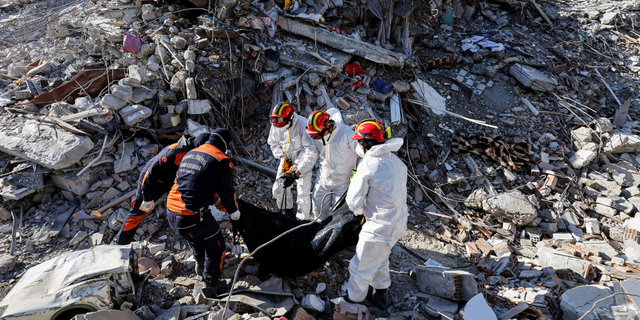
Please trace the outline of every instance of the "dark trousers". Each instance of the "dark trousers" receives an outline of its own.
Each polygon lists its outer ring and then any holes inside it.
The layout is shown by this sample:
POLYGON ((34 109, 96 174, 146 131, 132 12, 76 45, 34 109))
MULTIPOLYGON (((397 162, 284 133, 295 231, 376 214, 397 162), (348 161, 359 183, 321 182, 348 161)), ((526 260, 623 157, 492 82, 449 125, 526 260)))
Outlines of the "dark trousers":
MULTIPOLYGON (((133 240, 137 229, 142 220, 146 214, 144 211, 140 210, 140 205, 143 203, 141 194, 138 192, 134 197, 131 204, 131 208, 127 217, 127 218, 122 225, 117 241, 117 245, 125 245, 130 244, 133 240)), ((152 201, 157 202, 158 198, 152 201)))
POLYGON ((168 210, 167 216, 169 224, 180 236, 188 242, 193 251, 194 257, 198 262, 204 260, 204 265, 203 280, 209 284, 220 278, 222 271, 222 264, 223 258, 226 252, 226 247, 222 233, 218 224, 209 211, 204 213, 201 222, 199 214, 189 216, 185 215, 181 215, 168 210))

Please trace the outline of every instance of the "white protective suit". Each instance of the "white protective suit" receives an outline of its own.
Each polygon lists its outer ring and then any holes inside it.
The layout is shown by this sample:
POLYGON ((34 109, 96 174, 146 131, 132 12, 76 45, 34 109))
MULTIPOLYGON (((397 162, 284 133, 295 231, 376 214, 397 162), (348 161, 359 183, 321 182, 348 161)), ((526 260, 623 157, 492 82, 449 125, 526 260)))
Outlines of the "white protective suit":
POLYGON ((280 178, 283 174, 282 170, 285 157, 292 161, 294 169, 300 170, 301 176, 296 180, 298 197, 297 195, 298 212, 296 216, 300 219, 309 219, 311 208, 311 183, 312 171, 318 156, 319 152, 315 143, 308 135, 305 130, 307 119, 295 113, 292 122, 287 128, 278 128, 271 125, 269 136, 267 141, 275 157, 281 160, 280 161, 277 172, 276 181, 273 186, 272 191, 274 197, 279 207, 281 206, 285 197, 284 209, 289 209, 293 207, 293 199, 290 188, 285 189, 280 178))
POLYGON ((330 209, 344 193, 348 189, 350 179, 352 172, 356 167, 357 157, 356 151, 359 142, 350 139, 355 133, 349 126, 344 123, 341 113, 337 108, 329 108, 326 112, 330 114, 330 119, 335 122, 335 128, 333 132, 324 137, 327 144, 323 146, 322 140, 315 140, 317 146, 320 151, 320 175, 314 189, 313 201, 314 213, 316 218, 324 219, 329 215, 330 209), (325 197, 323 207, 320 205, 325 197), (333 191, 332 195, 324 196, 333 191))
MULTIPOLYGON (((405 234, 408 214, 406 202, 407 194, 406 184, 407 178, 407 169, 404 163, 391 151, 396 151, 403 145, 403 140, 399 138, 393 138, 380 145, 373 146, 364 156, 357 168, 357 172, 352 179, 347 193, 346 202, 349 207, 356 215, 365 214, 366 220, 359 235, 359 240, 356 247, 356 253, 350 262, 349 269, 350 275, 347 287, 349 298, 355 302, 363 301, 366 297, 369 285, 376 289, 385 289, 390 286, 389 265, 389 255, 393 246, 405 234)), ((359 147, 359 155, 365 152, 359 147)))

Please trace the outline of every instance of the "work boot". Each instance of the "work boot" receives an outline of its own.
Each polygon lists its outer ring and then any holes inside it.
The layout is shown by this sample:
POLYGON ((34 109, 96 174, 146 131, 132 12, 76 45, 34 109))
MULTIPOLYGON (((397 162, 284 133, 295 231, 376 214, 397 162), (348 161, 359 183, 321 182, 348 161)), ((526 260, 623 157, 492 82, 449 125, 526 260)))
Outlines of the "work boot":
POLYGON ((228 290, 226 281, 223 279, 219 279, 215 280, 212 280, 210 284, 205 282, 205 286, 202 290, 203 295, 207 298, 214 299, 215 299, 220 295, 227 292, 228 290))
POLYGON ((203 276, 204 268, 204 259, 196 259, 195 270, 196 275, 201 277, 203 276))
POLYGON ((371 295, 371 300, 379 309, 386 310, 389 306, 390 305, 388 297, 388 289, 374 289, 374 292, 372 296, 371 295))

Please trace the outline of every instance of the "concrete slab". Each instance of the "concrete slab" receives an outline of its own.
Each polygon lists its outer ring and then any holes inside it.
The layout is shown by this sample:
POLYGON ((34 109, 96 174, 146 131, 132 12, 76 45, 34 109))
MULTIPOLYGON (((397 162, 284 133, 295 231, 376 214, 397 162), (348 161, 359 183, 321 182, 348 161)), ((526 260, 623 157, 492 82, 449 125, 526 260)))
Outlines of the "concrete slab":
POLYGON ((483 201, 483 209, 499 217, 504 217, 512 221, 518 226, 523 226, 528 224, 534 220, 537 216, 537 209, 532 205, 524 194, 517 190, 512 192, 501 194, 485 201, 483 201))
MULTIPOLYGON (((612 294, 611 290, 603 286, 595 285, 588 285, 574 288, 566 291, 561 297, 561 302, 560 306, 564 313, 564 319, 571 320, 577 319, 590 309, 590 308, 594 302, 607 296, 612 294)), ((613 302, 613 298, 610 298, 597 304, 596 307, 609 307, 613 302)), ((589 313, 583 320, 594 320, 598 319, 593 313, 589 313)))
POLYGON ((552 267, 557 270, 560 269, 570 269, 580 275, 584 274, 584 269, 586 265, 591 265, 591 263, 578 257, 575 257, 547 247, 540 247, 537 252, 539 259, 539 264, 543 266, 547 266, 552 267))
POLYGON ((90 138, 82 136, 78 136, 53 125, 44 123, 38 126, 39 122, 29 115, 7 114, 0 119, 0 151, 25 159, 29 160, 50 169, 62 169, 76 164, 85 154, 93 149, 94 145, 90 138))

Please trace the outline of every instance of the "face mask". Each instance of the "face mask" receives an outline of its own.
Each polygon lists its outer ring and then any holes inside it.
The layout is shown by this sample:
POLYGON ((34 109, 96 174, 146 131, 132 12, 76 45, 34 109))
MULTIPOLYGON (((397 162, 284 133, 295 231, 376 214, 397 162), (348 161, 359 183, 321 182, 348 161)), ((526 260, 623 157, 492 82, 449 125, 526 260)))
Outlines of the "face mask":
POLYGON ((361 144, 358 144, 357 148, 356 149, 356 153, 359 157, 363 158, 365 154, 365 151, 361 144))

